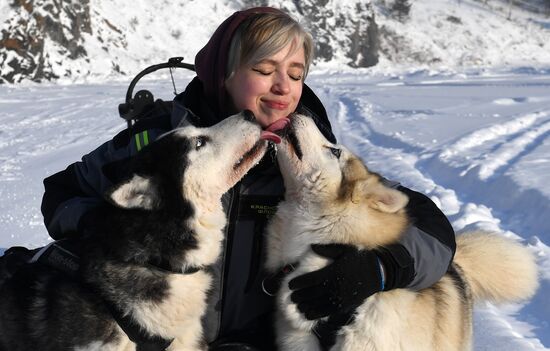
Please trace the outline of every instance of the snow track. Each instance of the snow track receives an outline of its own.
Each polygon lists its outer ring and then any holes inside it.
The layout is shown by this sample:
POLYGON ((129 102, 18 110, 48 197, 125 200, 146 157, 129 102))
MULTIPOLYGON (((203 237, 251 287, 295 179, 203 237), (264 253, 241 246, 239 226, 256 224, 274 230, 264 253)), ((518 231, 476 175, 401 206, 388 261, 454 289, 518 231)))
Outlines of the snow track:
POLYGON ((464 175, 472 169, 477 168, 481 179, 485 180, 491 177, 502 168, 508 168, 524 155, 541 144, 547 138, 550 131, 550 111, 545 111, 525 115, 513 119, 508 122, 491 126, 477 130, 466 136, 461 138, 455 143, 444 149, 439 156, 443 161, 456 165, 467 164, 466 168, 460 175, 464 175), (472 153, 478 156, 472 159, 472 153))

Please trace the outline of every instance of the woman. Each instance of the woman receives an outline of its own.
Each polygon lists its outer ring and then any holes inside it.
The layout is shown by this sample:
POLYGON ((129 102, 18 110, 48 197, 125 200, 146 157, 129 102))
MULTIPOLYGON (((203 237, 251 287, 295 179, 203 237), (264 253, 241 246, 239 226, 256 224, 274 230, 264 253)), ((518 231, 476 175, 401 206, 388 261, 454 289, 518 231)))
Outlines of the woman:
MULTIPOLYGON (((312 59, 313 45, 310 35, 295 21, 286 14, 273 8, 262 7, 237 12, 224 21, 195 59, 197 75, 174 101, 171 114, 162 114, 136 123, 130 132, 124 131, 65 170, 44 179, 45 191, 42 206, 46 226, 52 238, 59 239, 81 235, 92 226, 86 218, 88 210, 101 204, 101 195, 110 182, 101 173, 102 165, 137 153, 134 135, 147 131, 150 140, 175 127, 189 123, 199 126, 210 126, 232 114, 245 109, 251 110, 261 125, 266 127, 296 111, 311 116, 328 139, 335 142, 324 107, 315 95, 304 83, 312 59)), ((214 268, 216 278, 204 323, 206 336, 211 348, 221 350, 274 350, 271 321, 272 298, 262 291, 262 281, 266 278, 261 269, 263 257, 262 232, 269 215, 284 194, 282 178, 272 155, 268 155, 223 198, 228 217, 223 254, 214 268)), ((454 234, 446 218, 427 197, 399 186, 410 198, 408 212, 416 221, 403 242, 378 252, 358 251, 347 248, 321 247, 317 253, 334 258, 333 264, 315 273, 330 284, 315 285, 318 280, 305 275, 291 282, 299 309, 311 320, 344 310, 352 312, 366 298, 377 291, 403 287, 418 289, 431 285, 444 274, 454 254, 454 234), (379 257, 384 274, 377 273, 379 269, 366 269, 378 264, 379 257), (318 293, 314 300, 304 293, 313 289, 318 293)), ((330 334, 335 332, 337 326, 323 331, 322 343, 330 345, 330 334)))

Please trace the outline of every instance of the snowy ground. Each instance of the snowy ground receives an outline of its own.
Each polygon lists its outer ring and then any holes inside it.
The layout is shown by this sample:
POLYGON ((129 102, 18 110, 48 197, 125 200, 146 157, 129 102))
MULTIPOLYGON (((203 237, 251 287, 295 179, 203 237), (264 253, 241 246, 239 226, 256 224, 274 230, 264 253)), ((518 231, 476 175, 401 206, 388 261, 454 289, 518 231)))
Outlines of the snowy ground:
MULTIPOLYGON (((550 70, 518 69, 509 71, 483 70, 446 74, 424 71, 397 76, 370 76, 366 74, 313 72, 307 80, 328 108, 337 138, 364 158, 371 169, 429 195, 449 217, 457 231, 467 228, 486 228, 519 239, 537 255, 541 273, 541 287, 533 300, 525 304, 499 306, 480 304, 475 313, 475 349, 508 351, 525 350, 550 350, 550 302, 546 294, 550 289, 550 137, 550 70)), ((0 248, 14 245, 41 246, 49 241, 40 212, 43 178, 61 169, 112 136, 126 125, 117 116, 117 107, 125 95, 126 83, 112 83, 66 86, 61 85, 14 87, 0 86, 0 226, 0 248)), ((145 83, 159 97, 170 98, 171 86, 168 80, 156 80, 145 83)), ((179 83, 182 89, 188 77, 179 83)))

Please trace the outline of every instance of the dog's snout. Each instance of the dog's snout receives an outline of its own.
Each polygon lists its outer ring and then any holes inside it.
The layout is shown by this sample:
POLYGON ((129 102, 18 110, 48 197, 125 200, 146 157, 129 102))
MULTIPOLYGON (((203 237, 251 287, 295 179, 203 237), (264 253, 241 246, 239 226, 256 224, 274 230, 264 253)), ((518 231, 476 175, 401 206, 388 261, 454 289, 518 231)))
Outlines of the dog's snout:
POLYGON ((243 113, 244 118, 246 121, 253 122, 255 120, 255 116, 253 112, 249 110, 244 110, 243 113))

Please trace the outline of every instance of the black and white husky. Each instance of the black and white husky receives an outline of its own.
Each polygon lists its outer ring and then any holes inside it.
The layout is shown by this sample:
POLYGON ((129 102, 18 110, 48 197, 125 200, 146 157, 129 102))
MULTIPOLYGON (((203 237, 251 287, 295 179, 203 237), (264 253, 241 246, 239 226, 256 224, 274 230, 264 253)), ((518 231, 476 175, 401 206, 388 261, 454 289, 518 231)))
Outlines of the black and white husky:
POLYGON ((24 266, 0 286, 0 350, 38 350, 42 351, 79 350, 136 350, 135 345, 114 318, 115 314, 136 324, 141 331, 151 336, 172 341, 168 349, 193 351, 207 348, 202 336, 201 318, 205 311, 207 294, 212 280, 205 267, 214 263, 219 254, 226 219, 220 199, 265 153, 268 138, 250 113, 243 113, 229 118, 210 128, 185 127, 168 133, 130 159, 111 165, 104 170, 116 179, 115 185, 106 195, 110 203, 92 214, 97 226, 90 236, 82 239, 81 266, 76 279, 37 263, 24 266))
MULTIPOLYGON (((383 184, 379 176, 370 172, 361 160, 341 145, 335 145, 326 140, 309 117, 297 115, 291 118, 292 123, 287 138, 278 145, 278 161, 284 178, 286 193, 268 227, 267 235, 268 245, 267 269, 275 273, 285 265, 298 263, 297 269, 283 279, 277 298, 277 339, 280 351, 313 351, 322 350, 314 329, 319 320, 306 320, 291 300, 288 282, 294 277, 320 269, 330 263, 326 258, 316 255, 309 246, 314 243, 326 244, 331 243, 349 244, 361 249, 371 249, 396 242, 411 222, 404 209, 408 199, 406 195, 383 184)), ((356 311, 353 321, 338 331, 335 345, 329 350, 362 351, 428 351, 462 351, 471 349, 472 327, 472 306, 474 301, 483 299, 500 302, 530 298, 537 288, 537 270, 533 255, 524 246, 495 233, 471 232, 457 236, 457 250, 451 269, 434 286, 417 292, 403 289, 377 293, 367 299, 356 311)))

